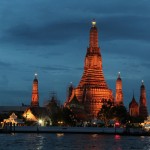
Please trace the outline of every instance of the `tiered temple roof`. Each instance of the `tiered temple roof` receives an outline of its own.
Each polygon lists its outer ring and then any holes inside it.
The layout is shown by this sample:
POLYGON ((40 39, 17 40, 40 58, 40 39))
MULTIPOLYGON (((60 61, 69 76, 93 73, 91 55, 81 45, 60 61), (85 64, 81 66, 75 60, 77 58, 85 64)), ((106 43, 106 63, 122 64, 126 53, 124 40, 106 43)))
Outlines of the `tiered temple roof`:
MULTIPOLYGON (((100 48, 98 45, 98 30, 96 26, 96 22, 94 21, 92 21, 92 26, 90 30, 90 35, 89 46, 87 49, 87 51, 84 64, 84 70, 83 75, 80 81, 78 86, 74 90, 71 94, 75 94, 79 102, 83 104, 87 113, 93 118, 95 118, 100 110, 102 106, 103 102, 103 100, 109 100, 113 101, 114 99, 112 92, 108 87, 104 77, 102 66, 102 57, 100 52, 100 48)), ((71 101, 73 97, 74 96, 71 96, 69 101, 71 101)))

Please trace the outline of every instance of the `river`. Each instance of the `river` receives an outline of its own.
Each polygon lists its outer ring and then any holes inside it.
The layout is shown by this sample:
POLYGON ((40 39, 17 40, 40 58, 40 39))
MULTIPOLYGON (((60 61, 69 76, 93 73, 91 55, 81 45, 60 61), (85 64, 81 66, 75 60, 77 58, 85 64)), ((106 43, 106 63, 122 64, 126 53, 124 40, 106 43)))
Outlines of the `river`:
POLYGON ((32 133, 34 134, 29 133, 25 134, 17 133, 19 134, 0 134, 0 150, 149 150, 150 148, 150 137, 148 136, 129 136, 109 135, 89 134, 49 134, 51 133, 45 134, 40 134, 32 133))

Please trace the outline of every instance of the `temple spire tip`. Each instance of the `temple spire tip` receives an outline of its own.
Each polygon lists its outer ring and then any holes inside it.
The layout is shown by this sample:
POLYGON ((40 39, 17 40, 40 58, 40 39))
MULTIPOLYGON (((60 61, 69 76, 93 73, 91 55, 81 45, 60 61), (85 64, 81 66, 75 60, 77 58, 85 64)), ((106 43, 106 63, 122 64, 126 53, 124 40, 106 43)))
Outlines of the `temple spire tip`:
POLYGON ((94 18, 92 21, 92 26, 95 27, 96 26, 96 22, 94 18))
POLYGON ((119 70, 118 74, 118 78, 120 78, 120 74, 121 74, 119 70))
POLYGON ((36 72, 34 75, 36 79, 38 74, 36 72))

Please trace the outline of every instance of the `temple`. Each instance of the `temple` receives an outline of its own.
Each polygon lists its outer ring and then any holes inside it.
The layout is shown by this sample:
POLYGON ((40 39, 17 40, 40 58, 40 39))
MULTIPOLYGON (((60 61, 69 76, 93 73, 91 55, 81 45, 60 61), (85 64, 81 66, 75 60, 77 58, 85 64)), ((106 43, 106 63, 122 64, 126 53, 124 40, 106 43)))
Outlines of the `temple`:
POLYGON ((33 81, 32 89, 32 93, 31 106, 34 107, 38 107, 39 105, 39 98, 38 87, 38 83, 37 74, 35 74, 35 77, 33 81))
POLYGON ((132 100, 129 105, 129 112, 130 116, 134 117, 138 117, 139 115, 139 108, 138 104, 135 99, 135 98, 133 93, 133 97, 132 100))
POLYGON ((139 101, 140 104, 139 109, 139 113, 140 117, 144 118, 145 120, 148 116, 147 106, 146 97, 146 90, 144 85, 144 81, 142 79, 142 84, 140 88, 140 103, 139 101))
POLYGON ((120 71, 118 74, 118 77, 116 81, 116 90, 115 103, 117 105, 123 105, 123 97, 122 84, 122 80, 120 76, 120 71))
POLYGON ((109 100, 113 102, 114 102, 114 99, 112 91, 108 87, 104 77, 102 65, 102 57, 100 52, 100 48, 98 44, 98 30, 96 26, 96 21, 93 20, 92 22, 92 26, 90 30, 89 47, 87 48, 87 52, 85 57, 84 66, 84 71, 81 79, 78 86, 72 90, 71 91, 72 94, 70 95, 69 93, 69 98, 67 98, 67 100, 65 104, 69 103, 74 97, 75 95, 77 99, 83 105, 87 114, 93 118, 97 117, 97 114, 100 110, 102 106, 104 101, 108 101, 109 100))

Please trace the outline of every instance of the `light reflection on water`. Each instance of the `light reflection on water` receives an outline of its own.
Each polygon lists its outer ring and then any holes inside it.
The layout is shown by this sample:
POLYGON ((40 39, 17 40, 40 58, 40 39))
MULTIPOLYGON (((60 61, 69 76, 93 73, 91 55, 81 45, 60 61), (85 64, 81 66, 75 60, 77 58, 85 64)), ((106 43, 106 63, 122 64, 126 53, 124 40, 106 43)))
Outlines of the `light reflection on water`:
POLYGON ((120 140, 121 138, 121 136, 119 135, 114 135, 114 136, 116 140, 120 140))
POLYGON ((57 137, 61 137, 64 136, 64 133, 57 133, 56 135, 57 137))
POLYGON ((146 136, 130 136, 110 135, 89 134, 0 134, 0 150, 14 150, 18 149, 23 150, 47 150, 51 149, 54 150, 81 150, 79 149, 88 150, 146 150, 150 149, 150 137, 146 136))

